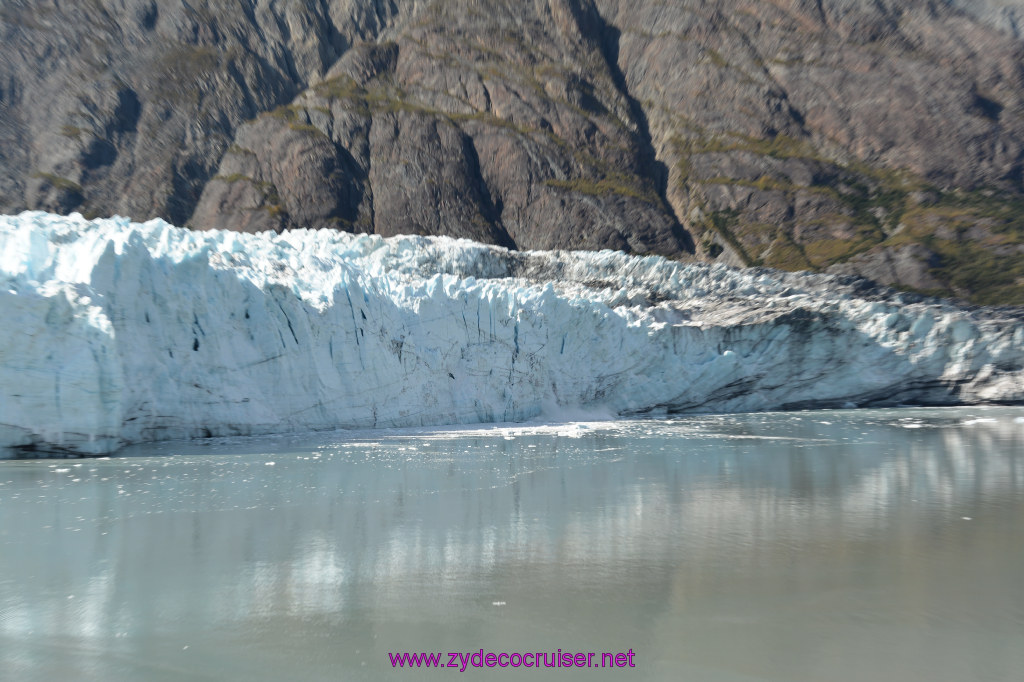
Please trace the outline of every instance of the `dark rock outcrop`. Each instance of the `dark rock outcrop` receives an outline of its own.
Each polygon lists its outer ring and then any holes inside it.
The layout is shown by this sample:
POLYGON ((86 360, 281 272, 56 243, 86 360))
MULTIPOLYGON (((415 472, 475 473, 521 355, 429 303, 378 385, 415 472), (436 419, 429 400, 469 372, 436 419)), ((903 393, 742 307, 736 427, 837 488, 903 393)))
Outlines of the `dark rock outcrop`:
POLYGON ((378 0, 171 0, 97 0, 86 3, 10 0, 0 10, 0 212, 30 208, 163 218, 193 227, 250 230, 322 227, 386 234, 450 234, 518 248, 607 248, 793 269, 826 270, 870 276, 890 284, 988 302, 1024 302, 1024 50, 1019 31, 1022 3, 915 0, 678 0, 440 0, 412 3, 378 0))

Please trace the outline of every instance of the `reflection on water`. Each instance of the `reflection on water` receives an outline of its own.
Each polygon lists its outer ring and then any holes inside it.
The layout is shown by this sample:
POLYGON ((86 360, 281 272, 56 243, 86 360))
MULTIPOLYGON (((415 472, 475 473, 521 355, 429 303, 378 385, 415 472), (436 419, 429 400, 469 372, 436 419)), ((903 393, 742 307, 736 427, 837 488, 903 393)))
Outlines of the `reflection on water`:
MULTIPOLYGON (((551 678, 739 680, 1017 680, 1024 663, 1024 410, 1009 408, 762 414, 551 427, 334 435, 314 441, 258 439, 138 448, 107 460, 0 461, 0 662, 6 680, 393 679, 388 651, 636 651, 636 668, 613 671, 494 670, 470 672, 551 678)), ((455 672, 404 672, 407 679, 439 679, 455 672)))

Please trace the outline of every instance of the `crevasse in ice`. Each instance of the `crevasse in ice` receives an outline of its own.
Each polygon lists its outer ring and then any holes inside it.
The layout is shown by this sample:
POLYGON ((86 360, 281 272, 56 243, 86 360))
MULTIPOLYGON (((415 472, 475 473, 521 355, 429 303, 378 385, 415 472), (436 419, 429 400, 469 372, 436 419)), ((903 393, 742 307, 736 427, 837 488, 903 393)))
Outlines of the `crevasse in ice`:
POLYGON ((684 411, 740 411, 915 402, 937 404, 1020 401, 1024 396, 1024 322, 1017 311, 962 308, 842 278, 687 264, 610 252, 519 252, 448 238, 366 236, 332 231, 291 231, 280 235, 189 231, 155 220, 140 225, 121 218, 90 221, 35 212, 0 218, 0 446, 57 448, 86 453, 106 453, 128 443, 178 438, 274 433, 352 427, 378 427, 521 420, 575 409, 622 415, 684 411))

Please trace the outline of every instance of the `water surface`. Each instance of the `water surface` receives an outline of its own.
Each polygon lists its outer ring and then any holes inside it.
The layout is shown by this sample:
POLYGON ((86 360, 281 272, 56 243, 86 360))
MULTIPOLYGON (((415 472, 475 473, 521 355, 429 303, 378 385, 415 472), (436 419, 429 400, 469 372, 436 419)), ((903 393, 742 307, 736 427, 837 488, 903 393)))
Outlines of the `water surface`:
POLYGON ((692 680, 710 681, 1019 680, 1024 663, 1024 411, 1015 407, 783 413, 574 425, 334 434, 313 439, 248 439, 139 447, 102 460, 0 460, 0 678, 16 680, 346 680, 474 678, 692 680), (392 671, 388 651, 556 651, 635 652, 635 669, 392 671))

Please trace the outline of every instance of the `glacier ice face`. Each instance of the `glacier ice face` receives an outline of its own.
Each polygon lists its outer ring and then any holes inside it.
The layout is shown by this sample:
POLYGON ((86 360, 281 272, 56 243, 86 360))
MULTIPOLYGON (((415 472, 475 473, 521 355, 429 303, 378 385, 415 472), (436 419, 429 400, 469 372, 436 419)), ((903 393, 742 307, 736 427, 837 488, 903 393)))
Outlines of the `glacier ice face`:
POLYGON ((178 438, 258 434, 353 427, 381 427, 522 420, 559 410, 588 409, 623 415, 663 411, 743 411, 907 402, 944 404, 1024 400, 1024 322, 1018 311, 965 309, 874 287, 860 280, 686 264, 609 252, 512 252, 463 240, 417 237, 383 238, 330 231, 291 231, 280 235, 188 231, 157 220, 138 225, 120 217, 103 221, 28 212, 0 220, 0 447, 58 448, 81 453, 104 453, 128 443, 178 438))

